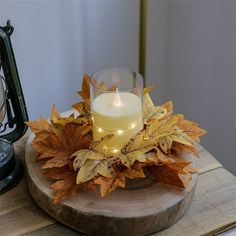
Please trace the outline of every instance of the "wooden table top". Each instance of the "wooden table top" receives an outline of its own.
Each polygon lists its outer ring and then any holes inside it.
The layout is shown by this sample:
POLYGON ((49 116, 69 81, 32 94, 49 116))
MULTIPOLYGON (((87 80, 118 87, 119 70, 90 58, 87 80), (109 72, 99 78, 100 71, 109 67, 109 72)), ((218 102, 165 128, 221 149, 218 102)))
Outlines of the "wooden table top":
MULTIPOLYGON (((196 165, 200 172, 194 198, 189 210, 185 216, 181 218, 178 222, 171 227, 158 233, 152 234, 158 236, 184 236, 215 235, 219 233, 230 229, 236 226, 236 177, 223 168, 221 164, 199 144, 200 156, 196 161, 196 165)), ((57 222, 41 210, 32 200, 28 191, 26 179, 25 177, 16 187, 0 196, 0 236, 20 235, 45 236, 55 235, 59 236, 68 235, 83 235, 57 222)), ((20 157, 24 158, 24 149, 28 133, 22 139, 15 143, 15 148, 16 152, 20 157)))

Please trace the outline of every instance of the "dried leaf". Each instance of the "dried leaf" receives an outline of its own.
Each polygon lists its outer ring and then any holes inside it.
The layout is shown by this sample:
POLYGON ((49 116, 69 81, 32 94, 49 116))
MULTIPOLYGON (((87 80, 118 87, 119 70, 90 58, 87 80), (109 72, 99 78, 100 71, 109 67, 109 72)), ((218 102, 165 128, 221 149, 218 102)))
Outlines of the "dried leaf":
POLYGON ((183 174, 185 175, 180 174, 174 169, 167 165, 161 165, 159 166, 153 166, 149 168, 149 169, 151 173, 156 179, 160 183, 184 188, 187 187, 191 180, 192 179, 191 174, 183 174))
POLYGON ((174 114, 173 113, 173 105, 172 101, 169 101, 167 102, 161 106, 167 110, 167 116, 174 114))
POLYGON ((71 157, 75 157, 74 161, 73 162, 73 166, 74 170, 77 170, 83 166, 87 160, 100 160, 104 159, 104 155, 93 150, 89 149, 82 149, 84 150, 79 150, 74 153, 73 153, 71 157))
POLYGON ((106 177, 110 177, 112 173, 113 169, 112 166, 112 162, 108 157, 107 159, 97 160, 93 160, 89 159, 85 162, 83 166, 81 166, 79 170, 77 175, 76 182, 78 184, 86 182, 92 179, 98 175, 101 175, 106 177))
POLYGON ((171 134, 169 134, 165 136, 160 138, 159 141, 160 146, 165 153, 166 153, 171 149, 173 142, 176 142, 181 143, 185 145, 192 146, 194 146, 193 140, 186 135, 185 133, 180 130, 176 130, 171 134))
POLYGON ((111 177, 98 177, 94 182, 99 185, 100 185, 100 193, 102 197, 108 196, 107 195, 118 187, 124 188, 125 186, 125 176, 120 173, 121 172, 115 171, 112 175, 111 177))
POLYGON ((153 103, 152 99, 151 99, 149 94, 147 92, 144 97, 144 121, 145 123, 149 121, 149 120, 153 118, 160 119, 166 116, 167 112, 168 111, 164 108, 159 106, 155 106, 153 103))
POLYGON ((149 86, 145 88, 144 88, 143 92, 145 96, 148 92, 149 94, 154 88, 154 86, 149 86))
POLYGON ((89 99, 90 99, 90 79, 89 75, 85 74, 84 73, 82 85, 82 90, 78 92, 79 94, 84 100, 89 99))
POLYGON ((198 142, 200 142, 200 138, 198 138, 202 136, 207 133, 206 132, 206 131, 200 128, 197 123, 184 119, 180 119, 178 123, 178 127, 182 130, 190 137, 194 140, 198 142))
POLYGON ((51 127, 49 123, 48 124, 47 120, 40 116, 38 121, 30 121, 26 122, 26 123, 35 134, 37 134, 41 132, 46 131, 51 132, 51 127))
POLYGON ((153 139, 157 142, 158 142, 160 138, 176 133, 176 125, 178 121, 182 118, 182 115, 178 114, 170 117, 166 117, 166 118, 161 120, 153 119, 148 123, 147 130, 147 136, 153 139))
POLYGON ((174 142, 172 146, 172 150, 176 151, 178 153, 184 152, 191 153, 196 156, 199 157, 199 155, 198 151, 195 146, 190 146, 179 143, 174 142))
POLYGON ((157 145, 155 141, 145 137, 146 133, 145 130, 143 130, 132 139, 128 142, 129 143, 123 147, 125 148, 122 148, 121 153, 118 157, 123 165, 129 168, 132 164, 133 165, 135 161, 144 162, 145 162, 146 158, 145 153, 146 153, 152 150, 157 145))
POLYGON ((89 119, 91 118, 90 107, 90 102, 89 100, 85 100, 82 102, 80 102, 73 105, 71 106, 74 108, 80 113, 81 118, 85 118, 89 119))
POLYGON ((90 180, 90 181, 85 182, 79 185, 79 187, 87 191, 94 192, 96 192, 97 188, 96 190, 96 183, 95 185, 94 180, 90 180))
POLYGON ((138 170, 130 169, 124 169, 123 171, 115 170, 114 171, 111 177, 99 177, 93 181, 97 184, 100 185, 100 193, 102 197, 103 197, 107 196, 110 192, 114 191, 117 187, 125 188, 125 179, 127 178, 131 179, 140 178, 145 178, 145 176, 142 169, 138 170))
POLYGON ((49 178, 56 180, 60 180, 64 179, 72 174, 73 172, 70 168, 66 167, 63 168, 55 168, 47 169, 43 174, 49 178))

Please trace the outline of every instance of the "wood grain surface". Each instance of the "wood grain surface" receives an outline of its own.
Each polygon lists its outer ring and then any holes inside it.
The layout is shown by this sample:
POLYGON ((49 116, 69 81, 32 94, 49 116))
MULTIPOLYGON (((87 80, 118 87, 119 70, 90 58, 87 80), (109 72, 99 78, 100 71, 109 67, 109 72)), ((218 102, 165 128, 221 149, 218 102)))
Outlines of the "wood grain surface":
MULTIPOLYGON (((186 215, 180 219, 177 223, 167 229, 155 234, 155 235, 182 236, 190 235, 194 236, 207 235, 212 235, 218 232, 222 232, 233 227, 236 223, 236 192, 235 188, 236 184, 236 178, 222 167, 220 163, 201 146, 199 144, 200 154, 200 158, 196 158, 196 166, 198 166, 200 172, 193 201, 186 215)), ((13 189, 0 196, 0 236, 24 235, 41 236, 83 235, 57 222, 50 217, 38 207, 31 198, 27 188, 26 178, 13 189)), ((15 144, 16 153, 24 159, 24 152, 25 144, 28 134, 26 134, 22 139, 15 144)))
MULTIPOLYGON (((93 193, 81 190, 76 198, 66 200, 58 204, 53 204, 53 193, 50 187, 51 183, 49 179, 42 175, 39 162, 35 162, 36 154, 30 145, 34 136, 32 133, 26 145, 26 149, 25 160, 28 171, 28 183, 31 194, 36 203, 50 215, 57 220, 81 232, 92 235, 145 235, 167 228, 174 223, 185 214, 190 205, 195 189, 197 178, 197 174, 194 175, 190 185, 185 189, 177 188, 160 184, 153 180, 147 185, 145 178, 138 181, 132 181, 140 187, 132 186, 132 189, 120 189, 113 192, 107 197, 102 199, 98 193, 93 193)), ((187 157, 192 159, 192 156, 187 157)))

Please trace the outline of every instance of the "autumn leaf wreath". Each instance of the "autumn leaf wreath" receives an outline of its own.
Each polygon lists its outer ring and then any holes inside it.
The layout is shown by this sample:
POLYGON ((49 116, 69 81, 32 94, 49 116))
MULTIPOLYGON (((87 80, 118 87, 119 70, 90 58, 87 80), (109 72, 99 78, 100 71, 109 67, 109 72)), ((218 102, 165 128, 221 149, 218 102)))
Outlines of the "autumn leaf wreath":
MULTIPOLYGON (((152 101, 149 94, 153 87, 144 88, 144 128, 122 148, 121 153, 117 156, 105 153, 102 148, 102 144, 114 136, 109 134, 98 141, 92 141, 92 122, 90 110, 90 94, 89 90, 90 78, 88 75, 84 75, 82 87, 82 91, 78 92, 83 101, 73 105, 73 108, 79 112, 79 115, 72 114, 68 117, 62 117, 54 105, 52 108, 50 122, 41 117, 36 121, 29 121, 27 124, 35 135, 32 144, 33 148, 38 152, 37 161, 40 161, 43 174, 54 181, 51 187, 54 191, 54 202, 57 203, 70 196, 76 196, 77 192, 82 188, 91 191, 96 191, 98 185, 100 185, 100 193, 103 198, 118 187, 125 188, 126 179, 145 178, 147 173, 152 176, 160 183, 185 188, 191 180, 192 174, 197 172, 190 161, 187 161, 181 157, 180 153, 184 152, 191 153, 198 157, 198 152, 194 142, 200 142, 199 137, 205 134, 205 130, 201 129, 197 123, 184 119, 184 116, 180 114, 173 114, 173 106, 171 100, 161 106, 155 106, 152 101)), ((105 86, 102 84, 96 84, 99 86, 105 86)))

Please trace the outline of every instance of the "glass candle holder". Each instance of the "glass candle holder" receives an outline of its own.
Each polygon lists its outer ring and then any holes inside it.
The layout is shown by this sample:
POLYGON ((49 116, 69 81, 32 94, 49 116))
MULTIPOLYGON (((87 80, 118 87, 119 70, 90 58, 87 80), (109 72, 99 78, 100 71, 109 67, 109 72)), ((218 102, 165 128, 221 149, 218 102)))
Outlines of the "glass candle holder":
POLYGON ((112 138, 105 142, 103 142, 103 148, 105 152, 116 154, 120 153, 121 150, 128 142, 132 138, 143 128, 143 79, 140 74, 131 70, 124 68, 113 68, 109 69, 105 69, 97 72, 91 78, 90 90, 91 108, 93 123, 93 140, 96 141, 109 134, 115 134, 112 138))

